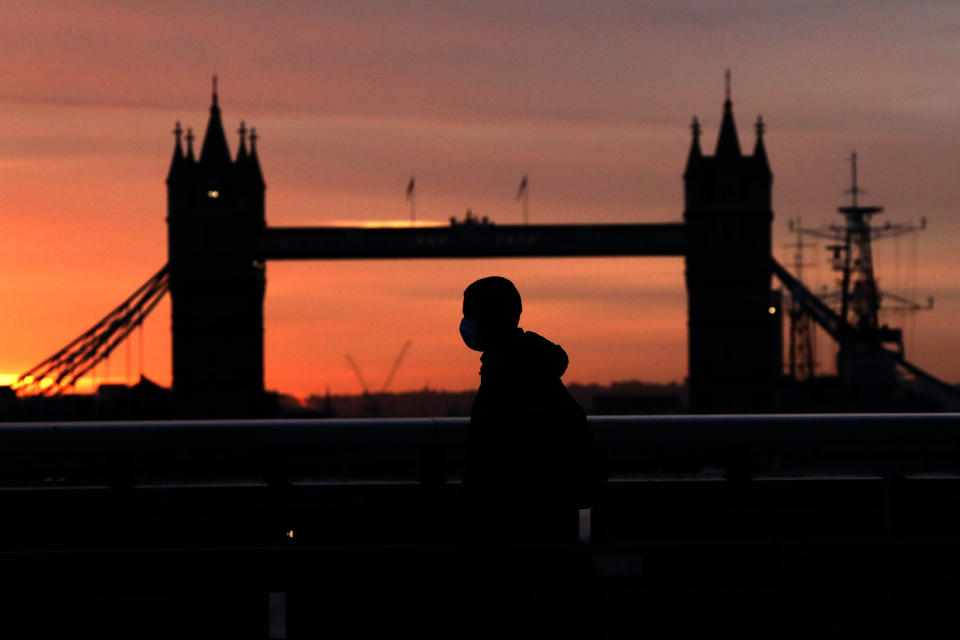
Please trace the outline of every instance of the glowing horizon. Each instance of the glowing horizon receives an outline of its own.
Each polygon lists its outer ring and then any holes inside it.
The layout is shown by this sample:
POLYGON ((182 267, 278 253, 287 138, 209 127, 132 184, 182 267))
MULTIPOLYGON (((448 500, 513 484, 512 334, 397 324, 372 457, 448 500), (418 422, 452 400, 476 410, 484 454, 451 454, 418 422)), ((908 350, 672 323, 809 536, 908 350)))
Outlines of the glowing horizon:
POLYGON ((324 225, 315 225, 318 226, 323 226, 374 229, 379 228, 391 228, 395 229, 404 228, 432 228, 449 226, 449 222, 426 221, 422 220, 413 221, 407 220, 363 220, 359 221, 347 220, 335 220, 324 225))

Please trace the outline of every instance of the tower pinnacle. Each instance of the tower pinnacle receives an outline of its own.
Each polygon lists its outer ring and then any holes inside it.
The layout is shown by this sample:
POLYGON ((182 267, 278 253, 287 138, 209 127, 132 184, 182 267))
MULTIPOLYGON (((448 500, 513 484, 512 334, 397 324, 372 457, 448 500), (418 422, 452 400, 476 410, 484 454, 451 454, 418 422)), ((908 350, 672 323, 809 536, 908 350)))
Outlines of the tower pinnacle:
POLYGON ((765 124, 761 115, 759 115, 755 124, 756 136, 756 140, 753 155, 753 161, 758 170, 763 174, 772 177, 763 139, 765 131, 765 124))
POLYGON ((732 110, 731 89, 731 74, 729 68, 725 72, 725 95, 724 110, 717 144, 715 153, 716 157, 731 156, 741 157, 741 151, 732 110))
POLYGON ((246 159, 247 155, 246 141, 247 133, 247 129, 244 121, 241 121, 237 132, 239 135, 239 145, 237 155, 237 162, 246 159))
POLYGON ((179 179, 185 159, 183 153, 182 142, 181 142, 183 130, 179 121, 177 121, 173 133, 175 136, 175 144, 170 167, 167 178, 167 184, 170 185, 172 181, 179 179))
POLYGON ((692 135, 692 139, 685 172, 683 176, 689 177, 698 165, 702 157, 702 153, 699 140, 701 129, 698 118, 694 115, 691 125, 692 135))
POLYGON ((258 139, 258 135, 255 127, 251 127, 249 131, 250 148, 249 155, 249 165, 252 177, 255 183, 259 184, 261 187, 265 187, 257 153, 256 144, 258 139))
POLYGON ((222 124, 220 108, 218 104, 217 77, 215 74, 212 81, 212 103, 210 109, 210 115, 200 154, 200 162, 208 167, 222 166, 230 162, 229 150, 222 124))

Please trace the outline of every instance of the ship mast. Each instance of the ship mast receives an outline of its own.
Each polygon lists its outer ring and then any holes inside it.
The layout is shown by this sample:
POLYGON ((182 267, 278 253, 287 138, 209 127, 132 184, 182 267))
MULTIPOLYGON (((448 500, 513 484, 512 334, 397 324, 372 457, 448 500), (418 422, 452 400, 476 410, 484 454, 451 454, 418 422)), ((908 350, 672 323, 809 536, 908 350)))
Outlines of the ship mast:
POLYGON ((884 296, 893 300, 900 305, 892 310, 911 311, 932 308, 932 299, 924 306, 880 290, 875 276, 871 242, 925 229, 925 219, 920 225, 896 224, 872 225, 872 217, 884 211, 880 206, 865 206, 860 203, 860 196, 866 192, 859 187, 857 155, 854 151, 850 157, 851 187, 846 191, 851 197, 850 204, 836 209, 844 218, 843 224, 835 224, 819 229, 800 229, 799 233, 830 240, 827 249, 831 251, 833 270, 839 272, 840 291, 824 297, 839 302, 839 313, 841 320, 837 368, 839 377, 848 383, 886 385, 895 383, 893 361, 883 355, 882 351, 890 351, 902 358, 904 349, 901 329, 880 324, 879 316, 884 296))

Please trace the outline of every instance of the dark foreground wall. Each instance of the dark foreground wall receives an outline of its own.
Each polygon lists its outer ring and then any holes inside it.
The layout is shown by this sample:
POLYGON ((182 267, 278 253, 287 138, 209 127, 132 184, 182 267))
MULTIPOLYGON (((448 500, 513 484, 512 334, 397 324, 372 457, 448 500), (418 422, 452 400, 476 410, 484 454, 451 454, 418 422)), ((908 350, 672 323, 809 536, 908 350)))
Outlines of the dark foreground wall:
POLYGON ((455 514, 465 421, 456 419, 351 421, 0 425, 0 569, 4 577, 2 635, 124 637, 302 637, 385 634, 395 637, 453 637, 477 622, 473 594, 477 566, 498 569, 484 574, 495 583, 519 575, 537 585, 531 590, 482 589, 482 593, 506 594, 499 604, 521 602, 524 615, 542 625, 575 624, 610 637, 685 637, 735 629, 746 637, 946 637, 960 630, 954 612, 960 572, 960 416, 936 415, 592 418, 595 434, 610 457, 610 482, 606 498, 592 510, 592 542, 572 547, 462 548, 450 543, 449 532, 455 514))

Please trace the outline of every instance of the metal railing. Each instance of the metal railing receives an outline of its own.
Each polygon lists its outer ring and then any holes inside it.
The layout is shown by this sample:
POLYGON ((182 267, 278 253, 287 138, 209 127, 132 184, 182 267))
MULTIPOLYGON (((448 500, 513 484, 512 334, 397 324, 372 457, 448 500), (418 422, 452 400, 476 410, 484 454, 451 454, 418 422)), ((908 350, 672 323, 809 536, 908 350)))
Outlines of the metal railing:
MULTIPOLYGON (((0 484, 21 485, 55 476, 60 484, 129 475, 125 484, 135 483, 138 476, 189 476, 308 474, 317 479, 350 478, 354 480, 390 478, 442 482, 459 477, 467 418, 416 418, 406 419, 245 420, 21 423, 0 423, 0 484)), ((960 414, 838 414, 591 416, 589 420, 597 443, 608 453, 612 478, 665 473, 714 473, 718 470, 738 476, 769 473, 951 472, 960 472, 960 414)))
MULTIPOLYGON (((28 625, 75 625, 65 612, 148 605, 155 619, 172 621, 166 637, 194 637, 192 629, 169 612, 195 610, 205 626, 232 625, 253 637, 279 615, 271 604, 285 593, 291 598, 290 630, 324 629, 332 621, 355 624, 350 606, 373 610, 401 602, 403 608, 438 610, 457 600, 464 567, 560 566, 579 561, 604 594, 646 593, 670 607, 681 601, 691 610, 709 606, 739 607, 755 616, 754 599, 779 601, 813 620, 831 620, 812 595, 832 589, 850 606, 841 613, 856 629, 873 620, 879 628, 912 618, 900 608, 875 608, 874 599, 901 603, 907 588, 952 589, 960 570, 960 414, 849 414, 841 415, 642 416, 591 416, 594 438, 609 456, 608 494, 593 508, 591 545, 537 545, 473 548, 452 545, 449 533, 456 511, 467 419, 212 421, 0 424, 0 572, 19 592, 17 608, 28 625), (428 591, 409 586, 414 574, 428 591)), ((147 632, 144 621, 130 614, 130 629, 147 632)), ((617 614, 634 624, 633 605, 617 614)), ((656 627, 654 606, 645 622, 656 627)), ((438 623, 436 637, 446 637, 446 627, 438 623)), ((935 611, 946 620, 952 608, 935 611)))

